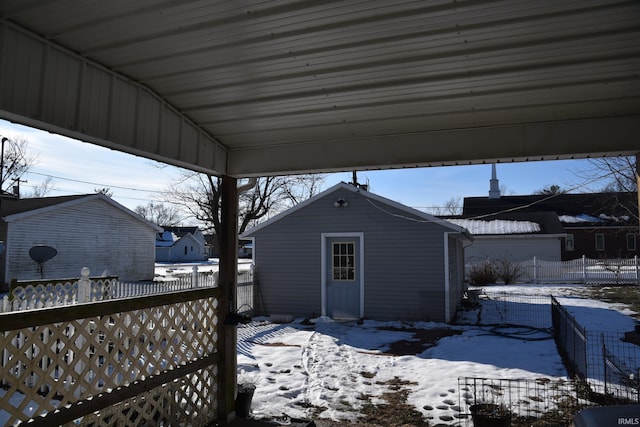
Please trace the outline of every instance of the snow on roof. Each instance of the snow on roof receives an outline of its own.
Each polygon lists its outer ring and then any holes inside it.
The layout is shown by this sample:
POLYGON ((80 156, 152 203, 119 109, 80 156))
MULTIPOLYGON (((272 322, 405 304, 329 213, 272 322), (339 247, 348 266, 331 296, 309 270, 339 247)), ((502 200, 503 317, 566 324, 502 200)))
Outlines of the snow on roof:
POLYGON ((559 218, 560 222, 565 223, 571 223, 592 222, 602 222, 603 220, 594 216, 586 214, 580 214, 578 215, 560 215, 559 218))
POLYGON ((560 215, 559 220, 563 223, 569 224, 584 223, 591 223, 622 222, 626 222, 630 221, 631 217, 627 215, 618 216, 601 213, 597 217, 592 215, 587 214, 569 215, 560 215))
POLYGON ((162 233, 158 233, 156 236, 156 247, 169 247, 173 245, 180 238, 176 234, 171 231, 166 230, 162 233))
POLYGON ((540 225, 536 222, 528 221, 500 220, 485 220, 463 219, 448 219, 448 221, 465 228, 473 235, 523 234, 528 233, 536 233, 541 231, 540 225))

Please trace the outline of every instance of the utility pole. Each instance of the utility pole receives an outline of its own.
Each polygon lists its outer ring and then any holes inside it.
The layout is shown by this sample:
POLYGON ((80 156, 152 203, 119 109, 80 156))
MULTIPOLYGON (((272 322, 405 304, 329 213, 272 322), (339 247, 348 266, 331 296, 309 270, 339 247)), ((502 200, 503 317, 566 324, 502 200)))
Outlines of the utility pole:
POLYGON ((636 189, 638 201, 638 210, 639 216, 638 214, 639 228, 640 226, 640 153, 636 153, 635 162, 635 169, 636 185, 636 189))
POLYGON ((4 175, 4 152, 5 142, 9 139, 5 137, 2 137, 1 141, 0 162, 0 198, 4 193, 3 194, 4 175))
MULTIPOLYGON (((4 221, 2 213, 2 202, 4 194, 3 190, 4 178, 4 149, 5 143, 9 138, 3 137, 1 138, 0 157, 0 222, 4 221)), ((3 254, 5 250, 5 243, 3 239, 0 243, 0 254, 3 254)))

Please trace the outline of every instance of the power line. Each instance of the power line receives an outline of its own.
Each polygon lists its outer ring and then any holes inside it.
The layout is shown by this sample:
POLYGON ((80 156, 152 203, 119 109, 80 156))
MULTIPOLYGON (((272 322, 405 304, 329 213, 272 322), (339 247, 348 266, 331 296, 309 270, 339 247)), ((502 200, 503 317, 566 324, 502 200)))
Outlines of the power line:
POLYGON ((34 172, 29 171, 28 174, 36 175, 58 179, 85 184, 93 185, 94 186, 114 188, 132 191, 137 191, 151 193, 158 193, 160 194, 164 191, 154 190, 148 190, 144 189, 121 186, 93 182, 62 177, 53 175, 34 172))

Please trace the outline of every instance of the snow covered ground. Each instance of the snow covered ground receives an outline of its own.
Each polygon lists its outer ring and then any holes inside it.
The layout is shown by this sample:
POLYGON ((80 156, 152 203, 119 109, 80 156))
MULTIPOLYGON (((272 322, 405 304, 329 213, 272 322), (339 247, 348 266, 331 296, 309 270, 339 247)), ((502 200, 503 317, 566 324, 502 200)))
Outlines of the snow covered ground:
MULTIPOLYGON (((465 412, 464 396, 460 396, 458 379, 464 377, 540 380, 544 377, 553 381, 567 379, 567 374, 552 338, 543 329, 526 332, 520 340, 515 329, 516 337, 496 334, 492 327, 473 325, 451 325, 428 322, 407 323, 366 321, 362 323, 339 323, 320 318, 310 322, 297 321, 290 324, 274 324, 265 319, 258 319, 250 324, 238 327, 238 370, 242 381, 247 379, 257 385, 251 411, 255 418, 276 418, 284 415, 294 418, 327 418, 335 420, 354 420, 370 395, 372 403, 379 402, 381 394, 389 389, 383 385, 397 377, 409 383, 404 387, 410 390, 407 401, 435 424, 461 425, 460 413, 465 412), (408 345, 417 339, 413 331, 420 329, 436 331, 446 328, 460 332, 440 339, 436 345, 428 346, 412 355, 390 351, 392 344, 403 340, 408 345)), ((591 330, 613 330, 621 332, 633 330, 635 322, 622 307, 579 297, 581 286, 534 286, 492 286, 491 291, 497 290, 534 295, 555 295, 581 323, 591 330)), ((548 313, 550 308, 540 305, 541 313, 548 313)), ((496 313, 504 317, 499 305, 496 313)))
MULTIPOLYGON (((216 258, 210 258, 205 261, 174 263, 155 263, 155 280, 159 281, 169 279, 176 276, 183 275, 187 275, 192 273, 195 266, 198 272, 205 273, 217 272, 219 268, 219 260, 216 258)), ((252 260, 250 259, 242 258, 238 260, 238 270, 241 271, 251 269, 252 260)))
MULTIPOLYGON (((476 311, 467 312, 458 326, 429 322, 381 322, 369 320, 359 323, 340 323, 321 318, 309 322, 300 319, 288 324, 274 324, 267 319, 256 318, 251 324, 238 326, 238 364, 239 382, 253 382, 257 386, 252 405, 252 415, 256 418, 322 418, 334 420, 355 420, 363 405, 383 403, 383 393, 390 391, 390 383, 400 383, 409 391, 407 402, 436 425, 469 425, 461 415, 468 411, 465 401, 467 394, 459 385, 459 379, 471 377, 546 381, 567 380, 567 374, 552 337, 545 329, 551 326, 547 295, 554 295, 583 326, 592 331, 632 331, 636 323, 627 307, 585 298, 584 285, 523 285, 519 286, 493 286, 484 288, 481 315, 476 311), (512 323, 513 316, 530 320, 535 329, 502 328, 498 331, 482 324, 512 323), (504 292, 514 295, 526 295, 522 302, 502 302, 499 295, 504 292), (442 337, 437 340, 428 337, 442 337)), ((193 263, 159 265, 157 271, 160 276, 191 273, 193 263)), ((217 259, 204 264, 198 263, 199 271, 217 271, 217 259)), ((248 259, 239 269, 250 268, 248 259)))

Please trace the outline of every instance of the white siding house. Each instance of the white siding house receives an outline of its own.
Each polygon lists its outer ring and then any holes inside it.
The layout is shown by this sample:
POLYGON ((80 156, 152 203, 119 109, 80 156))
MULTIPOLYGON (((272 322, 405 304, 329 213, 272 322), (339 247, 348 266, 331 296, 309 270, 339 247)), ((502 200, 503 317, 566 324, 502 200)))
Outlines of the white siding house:
POLYGON ((13 280, 32 280, 44 278, 73 278, 79 276, 81 268, 88 267, 93 277, 107 273, 125 281, 151 280, 154 276, 155 256, 155 235, 162 229, 106 196, 101 194, 86 195, 24 199, 3 198, 1 207, 2 219, 1 237, 5 244, 5 250, 1 257, 2 277, 5 284, 13 280), (57 252, 56 256, 43 264, 41 273, 38 263, 29 256, 30 248, 39 245, 52 246, 57 252))
POLYGON ((341 183, 247 231, 242 238, 253 238, 253 257, 260 297, 257 311, 268 315, 290 315, 298 317, 327 316, 338 319, 369 318, 383 320, 419 320, 452 321, 463 294, 464 265, 463 246, 472 240, 464 228, 345 183, 341 183))
MULTIPOLYGON (((473 243, 465 249, 465 263, 474 263, 486 260, 492 260, 507 259, 511 261, 527 261, 536 258, 540 260, 561 261, 561 242, 565 234, 557 231, 561 228, 555 215, 537 215, 531 214, 527 219, 489 219, 485 220, 475 219, 450 218, 449 221, 467 229, 474 238, 473 243)), ((520 218, 527 218, 525 214, 520 218)))
POLYGON ((197 227, 165 227, 164 232, 158 234, 156 240, 156 262, 186 262, 201 261, 207 259, 205 247, 205 239, 201 230, 197 227))

